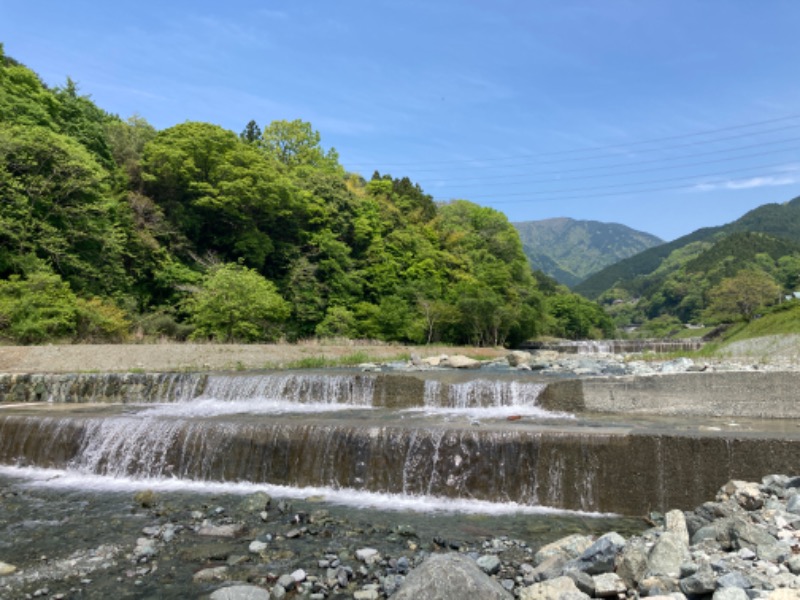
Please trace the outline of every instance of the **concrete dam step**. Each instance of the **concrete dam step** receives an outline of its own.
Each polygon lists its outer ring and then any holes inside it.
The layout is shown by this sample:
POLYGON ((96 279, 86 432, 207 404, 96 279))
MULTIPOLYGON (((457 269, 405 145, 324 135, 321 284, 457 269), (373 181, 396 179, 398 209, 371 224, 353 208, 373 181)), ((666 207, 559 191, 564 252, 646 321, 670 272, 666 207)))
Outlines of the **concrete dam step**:
POLYGON ((100 474, 108 477, 177 478, 194 480, 267 483, 300 487, 320 486, 400 494, 473 499, 635 515, 675 507, 690 508, 711 497, 721 484, 732 478, 754 480, 770 472, 795 472, 798 440, 771 435, 730 436, 713 434, 674 434, 643 430, 582 429, 578 426, 531 426, 488 422, 479 427, 442 421, 433 426, 400 423, 391 412, 383 410, 353 419, 337 417, 260 416, 247 415, 204 418, 149 417, 144 414, 95 415, 85 412, 63 415, 0 414, 0 462, 100 474))

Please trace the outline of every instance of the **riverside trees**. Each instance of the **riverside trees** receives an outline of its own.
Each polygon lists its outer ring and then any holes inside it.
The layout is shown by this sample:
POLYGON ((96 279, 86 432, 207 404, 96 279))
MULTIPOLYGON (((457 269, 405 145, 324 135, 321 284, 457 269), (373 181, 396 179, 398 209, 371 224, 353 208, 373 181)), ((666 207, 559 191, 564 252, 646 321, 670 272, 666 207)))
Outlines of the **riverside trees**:
POLYGON ((129 324, 144 334, 245 341, 332 335, 421 343, 437 341, 494 345, 516 342, 547 331, 547 295, 531 272, 517 234, 503 214, 461 199, 440 205, 407 178, 375 173, 369 181, 344 170, 334 149, 322 149, 319 133, 304 121, 276 121, 262 127, 252 120, 240 135, 208 123, 186 122, 158 132, 139 116, 124 121, 99 109, 69 80, 64 88, 49 89, 27 69, 0 52, 0 338, 24 343, 58 339, 119 339, 129 324), (42 285, 53 291, 52 309, 24 313, 20 299, 27 294, 40 306, 42 285))

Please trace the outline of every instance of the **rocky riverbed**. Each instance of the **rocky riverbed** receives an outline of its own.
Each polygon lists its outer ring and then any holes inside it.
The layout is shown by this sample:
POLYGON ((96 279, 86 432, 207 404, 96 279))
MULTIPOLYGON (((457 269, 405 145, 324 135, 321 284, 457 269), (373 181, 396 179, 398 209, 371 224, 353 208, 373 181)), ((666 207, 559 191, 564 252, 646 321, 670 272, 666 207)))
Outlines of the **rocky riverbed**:
POLYGON ((452 552, 477 557, 489 550, 507 560, 530 562, 537 547, 566 535, 598 536, 611 528, 629 534, 643 530, 642 519, 563 513, 485 515, 396 511, 326 504, 319 498, 288 500, 257 492, 247 495, 190 492, 114 491, 30 487, 20 479, 0 478, 0 599, 33 598, 269 598, 385 598, 399 587, 406 576, 429 556, 452 552))
POLYGON ((648 530, 637 520, 617 520, 571 515, 526 516, 499 522, 496 517, 383 513, 321 505, 313 499, 291 503, 257 492, 247 496, 160 495, 144 490, 134 495, 92 494, 20 487, 12 481, 1 482, 0 598, 199 598, 224 599, 337 598, 417 600, 453 598, 487 598, 532 600, 645 597, 782 600, 800 598, 800 477, 769 475, 759 483, 731 481, 721 489, 716 498, 691 511, 651 515, 648 530))

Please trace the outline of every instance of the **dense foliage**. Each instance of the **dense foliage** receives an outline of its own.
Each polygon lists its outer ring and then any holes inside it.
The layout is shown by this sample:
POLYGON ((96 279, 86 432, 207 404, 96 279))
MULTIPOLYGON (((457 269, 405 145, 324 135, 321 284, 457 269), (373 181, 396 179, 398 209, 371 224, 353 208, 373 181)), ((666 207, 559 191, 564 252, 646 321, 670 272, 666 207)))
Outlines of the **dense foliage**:
POLYGON ((0 339, 28 344, 52 340, 118 340, 130 335, 234 341, 262 341, 320 336, 341 336, 423 343, 438 341, 487 345, 512 344, 543 333, 583 338, 608 332, 608 320, 598 307, 545 280, 541 286, 529 267, 517 233, 502 213, 460 199, 440 205, 408 178, 375 173, 369 181, 342 168, 334 149, 323 150, 319 134, 306 121, 277 121, 261 127, 253 120, 238 134, 208 123, 186 122, 158 132, 138 115, 125 121, 100 109, 69 80, 63 88, 48 89, 33 72, 3 54, 0 50, 0 339))

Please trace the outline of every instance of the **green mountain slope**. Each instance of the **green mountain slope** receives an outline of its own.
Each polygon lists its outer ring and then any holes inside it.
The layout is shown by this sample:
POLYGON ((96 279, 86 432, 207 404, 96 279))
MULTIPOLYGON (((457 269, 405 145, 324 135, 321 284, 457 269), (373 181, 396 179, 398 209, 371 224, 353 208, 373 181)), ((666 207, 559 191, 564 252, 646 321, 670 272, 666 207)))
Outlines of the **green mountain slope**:
POLYGON ((619 224, 561 218, 514 223, 523 244, 523 249, 533 268, 540 270, 571 288, 594 273, 621 260, 663 243, 660 238, 619 224))
POLYGON ((721 226, 700 229, 673 241, 647 250, 610 266, 588 277, 574 288, 576 292, 590 298, 597 298, 611 288, 617 287, 637 292, 636 279, 650 274, 657 270, 672 253, 697 242, 713 243, 715 239, 737 232, 757 232, 792 241, 800 241, 800 197, 782 204, 767 204, 750 211, 734 222, 721 226))
MULTIPOLYGON (((743 296, 737 302, 745 303, 744 294, 754 291, 759 298, 758 304, 776 302, 783 295, 797 290, 800 283, 800 200, 796 199, 784 204, 769 204, 751 211, 736 221, 723 226, 698 230, 689 235, 620 262, 591 277, 575 288, 578 292, 603 300, 619 325, 626 326, 656 320, 663 325, 695 322, 714 323, 737 316, 730 303, 723 316, 722 294, 743 296)), ((752 311, 743 308, 739 318, 750 318, 752 311)))

